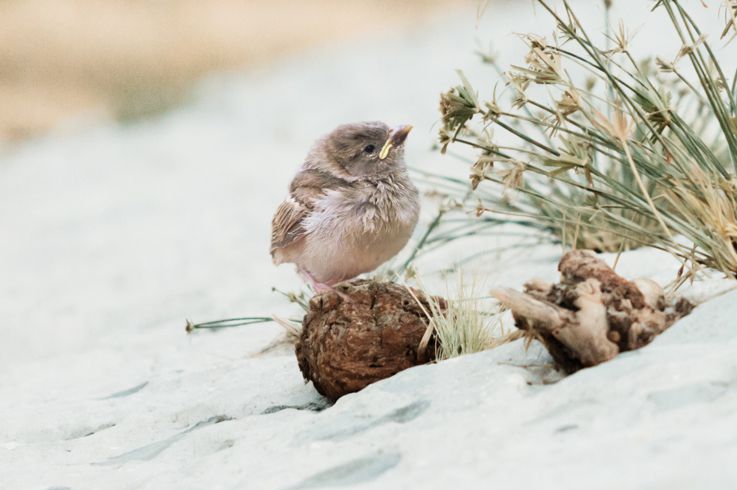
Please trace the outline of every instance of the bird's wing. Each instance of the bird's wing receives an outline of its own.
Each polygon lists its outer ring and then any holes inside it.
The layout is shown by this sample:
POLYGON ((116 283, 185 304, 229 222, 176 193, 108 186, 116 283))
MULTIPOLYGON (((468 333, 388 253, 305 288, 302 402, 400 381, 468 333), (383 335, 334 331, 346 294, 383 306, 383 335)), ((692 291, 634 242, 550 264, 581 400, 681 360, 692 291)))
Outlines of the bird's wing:
POLYGON ((311 208, 299 202, 291 195, 280 204, 272 220, 271 251, 272 256, 276 250, 281 248, 285 248, 303 238, 305 233, 302 223, 305 217, 309 215, 311 208))
POLYGON ((289 197, 280 204, 273 218, 272 224, 271 253, 273 257, 276 250, 286 248, 304 238, 306 231, 303 226, 304 219, 309 216, 314 208, 316 202, 330 190, 350 186, 350 183, 327 172, 314 169, 304 169, 297 174, 291 183, 289 197))

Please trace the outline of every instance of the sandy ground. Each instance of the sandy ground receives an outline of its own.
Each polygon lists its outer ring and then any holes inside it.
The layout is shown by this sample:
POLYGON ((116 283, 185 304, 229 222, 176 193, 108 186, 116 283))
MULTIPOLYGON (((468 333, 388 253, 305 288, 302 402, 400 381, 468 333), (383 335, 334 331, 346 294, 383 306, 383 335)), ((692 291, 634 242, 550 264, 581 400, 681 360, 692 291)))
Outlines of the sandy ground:
MULTIPOLYGON (((258 353, 282 333, 276 325, 185 335, 184 318, 200 321, 247 314, 294 315, 297 311, 269 288, 295 290, 300 284, 290 267, 273 268, 267 254, 271 212, 283 196, 288 180, 315 137, 342 121, 375 119, 415 124, 406 155, 413 164, 464 176, 466 167, 429 149, 437 131, 437 94, 456 80, 452 68, 466 68, 473 79, 489 80, 489 70, 478 66, 471 50, 475 39, 498 38, 503 56, 514 62, 522 53, 509 27, 540 25, 525 2, 503 11, 490 11, 476 32, 475 12, 469 11, 424 27, 319 50, 259 70, 213 78, 200 84, 190 104, 153 120, 130 125, 109 124, 69 134, 62 131, 20 147, 0 159, 0 319, 0 489, 320 488, 349 486, 353 488, 720 489, 737 487, 737 367, 736 292, 728 293, 702 305, 649 346, 561 380, 551 368, 549 357, 535 344, 527 351, 519 341, 492 351, 409 370, 329 406, 302 378, 290 350, 258 353)), ((530 277, 555 278, 559 247, 543 245, 495 254, 467 269, 487 286, 518 287, 530 277)), ((627 277, 648 276, 664 284, 673 279, 678 263, 653 249, 624 253, 617 270, 627 277)), ((501 234, 426 257, 418 264, 429 285, 441 289, 440 271, 470 247, 508 247, 516 242, 501 234)), ((731 281, 706 277, 683 291, 701 300, 733 285, 731 281)), ((652 50, 670 50, 657 28, 645 41, 652 50)), ((425 224, 436 204, 425 202, 425 224)), ((628 14, 647 19, 629 3, 628 14)))

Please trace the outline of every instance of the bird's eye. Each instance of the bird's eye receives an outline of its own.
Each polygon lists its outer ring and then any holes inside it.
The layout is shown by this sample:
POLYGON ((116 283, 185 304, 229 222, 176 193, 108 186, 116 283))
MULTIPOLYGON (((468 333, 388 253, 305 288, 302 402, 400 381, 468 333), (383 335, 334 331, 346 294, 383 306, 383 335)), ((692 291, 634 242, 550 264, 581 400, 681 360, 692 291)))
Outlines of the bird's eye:
POLYGON ((375 150, 375 146, 371 144, 370 144, 366 146, 365 146, 363 150, 365 153, 370 154, 374 152, 375 150))

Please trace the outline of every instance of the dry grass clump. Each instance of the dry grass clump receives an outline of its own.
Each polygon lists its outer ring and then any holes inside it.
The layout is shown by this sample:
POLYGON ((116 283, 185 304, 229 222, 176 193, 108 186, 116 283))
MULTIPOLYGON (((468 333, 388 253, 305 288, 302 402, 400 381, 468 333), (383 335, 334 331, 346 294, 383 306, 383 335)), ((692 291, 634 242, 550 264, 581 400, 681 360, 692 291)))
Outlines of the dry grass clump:
POLYGON ((508 335, 505 333, 497 312, 488 313, 481 310, 481 301, 477 298, 459 298, 449 301, 447 310, 443 312, 438 311, 436 304, 430 304, 433 309, 432 322, 437 340, 436 356, 438 360, 442 360, 487 350, 502 344, 508 340, 508 335))
MULTIPOLYGON (((444 150, 457 143, 481 150, 470 177, 479 216, 489 213, 502 219, 525 221, 528 225, 553 232, 560 241, 582 248, 613 251, 649 244, 670 252, 693 265, 713 267, 733 276, 737 271, 737 209, 734 196, 737 180, 737 75, 727 78, 709 40, 679 0, 659 0, 652 8, 668 18, 683 47, 669 60, 637 62, 629 49, 629 32, 622 26, 611 34, 603 47, 593 40, 567 0, 556 10, 548 0, 536 0, 553 21, 556 30, 551 40, 530 34, 521 37, 530 49, 523 63, 504 70, 504 93, 481 100, 467 79, 441 96, 440 109, 444 119, 439 139, 444 150)), ((726 25, 720 37, 727 39, 735 37, 735 1, 726 3, 726 25)))
POLYGON ((487 350, 515 339, 519 335, 506 333, 501 321, 501 316, 497 306, 489 298, 476 295, 476 288, 474 284, 467 284, 460 274, 455 296, 443 299, 442 304, 439 299, 426 293, 424 288, 421 289, 423 297, 429 308, 424 307, 412 290, 407 288, 421 307, 429 320, 428 328, 419 348, 421 352, 428 348, 428 344, 432 342, 435 346, 435 360, 442 360, 487 350))

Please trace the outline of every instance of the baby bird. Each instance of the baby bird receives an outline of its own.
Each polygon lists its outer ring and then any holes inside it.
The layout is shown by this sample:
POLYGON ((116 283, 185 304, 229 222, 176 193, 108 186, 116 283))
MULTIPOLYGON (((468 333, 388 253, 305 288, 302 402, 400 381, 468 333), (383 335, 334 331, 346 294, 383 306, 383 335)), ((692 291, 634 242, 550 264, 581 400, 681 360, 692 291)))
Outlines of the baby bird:
POLYGON ((278 207, 272 222, 271 255, 275 264, 290 262, 296 264, 298 272, 319 293, 332 290, 334 285, 375 269, 398 253, 408 241, 417 222, 420 208, 418 191, 409 178, 404 161, 404 142, 413 126, 405 125, 392 128, 381 122, 363 122, 342 125, 317 141, 290 184, 288 197, 278 207))

